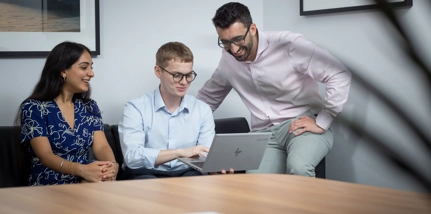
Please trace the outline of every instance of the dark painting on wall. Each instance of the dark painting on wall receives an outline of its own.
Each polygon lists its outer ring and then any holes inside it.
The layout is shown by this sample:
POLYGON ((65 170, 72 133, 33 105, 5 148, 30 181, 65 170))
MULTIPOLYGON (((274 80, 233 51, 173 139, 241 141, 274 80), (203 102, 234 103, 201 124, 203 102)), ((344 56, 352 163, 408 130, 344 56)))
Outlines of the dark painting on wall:
POLYGON ((80 0, 61 0, 63 1, 55 0, 0 0, 0 13, 2 18, 0 20, 0 32, 80 32, 80 0))
MULTIPOLYGON (((374 0, 300 0, 300 16, 316 15, 323 14, 335 13, 344 12, 364 10, 375 9, 379 8, 378 7, 374 0)), ((411 7, 413 4, 412 0, 388 0, 389 4, 394 8, 401 7, 411 7)))
POLYGON ((100 53, 99 48, 99 0, 0 0, 0 57, 9 57, 46 56, 53 47, 57 44, 64 41, 71 41, 81 43, 89 47, 93 55, 97 55, 100 53))
POLYGON ((55 0, 42 0, 42 5, 43 17, 42 24, 43 22, 42 30, 45 32, 80 32, 80 0, 61 0, 63 1, 55 0))

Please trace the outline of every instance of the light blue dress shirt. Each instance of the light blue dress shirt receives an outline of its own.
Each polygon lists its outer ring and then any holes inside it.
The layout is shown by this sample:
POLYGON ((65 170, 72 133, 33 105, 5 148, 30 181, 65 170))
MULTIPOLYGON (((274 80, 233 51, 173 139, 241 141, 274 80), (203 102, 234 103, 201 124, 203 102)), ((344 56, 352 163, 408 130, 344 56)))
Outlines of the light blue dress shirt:
POLYGON ((209 147, 211 146, 215 133, 215 127, 212 112, 208 105, 192 96, 188 95, 184 96, 179 106, 174 113, 170 113, 165 105, 158 88, 153 93, 145 94, 142 97, 134 99, 126 103, 124 107, 122 120, 118 126, 122 151, 124 158, 124 164, 131 169, 144 168, 165 171, 171 171, 185 169, 189 167, 176 159, 157 166, 155 164, 158 155, 161 150, 168 150, 182 148, 187 148, 198 145, 209 147))

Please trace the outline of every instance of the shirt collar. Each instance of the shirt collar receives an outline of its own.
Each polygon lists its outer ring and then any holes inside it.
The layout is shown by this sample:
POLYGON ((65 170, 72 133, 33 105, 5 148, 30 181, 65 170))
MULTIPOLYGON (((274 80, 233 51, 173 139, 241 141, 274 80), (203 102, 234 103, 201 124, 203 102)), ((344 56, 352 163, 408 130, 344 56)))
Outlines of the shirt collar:
POLYGON ((268 46, 268 40, 267 36, 264 32, 257 29, 258 41, 258 47, 256 56, 255 61, 260 57, 262 53, 268 46))
MULTIPOLYGON (((159 87, 157 87, 157 88, 154 92, 154 110, 155 112, 161 109, 163 109, 166 111, 168 111, 162 98, 159 87)), ((185 95, 182 100, 179 107, 177 109, 174 113, 179 112, 185 111, 183 112, 189 112, 189 107, 190 103, 189 97, 186 95, 185 95)))
POLYGON ((155 91, 154 89, 154 110, 155 112, 161 109, 162 108, 166 107, 165 106, 164 102, 161 96, 160 89, 159 90, 160 85, 155 91))
POLYGON ((188 107, 190 103, 189 104, 190 100, 187 98, 190 98, 186 95, 185 94, 182 100, 178 109, 177 108, 177 112, 183 112, 183 111, 188 113, 189 111, 189 107, 188 107))

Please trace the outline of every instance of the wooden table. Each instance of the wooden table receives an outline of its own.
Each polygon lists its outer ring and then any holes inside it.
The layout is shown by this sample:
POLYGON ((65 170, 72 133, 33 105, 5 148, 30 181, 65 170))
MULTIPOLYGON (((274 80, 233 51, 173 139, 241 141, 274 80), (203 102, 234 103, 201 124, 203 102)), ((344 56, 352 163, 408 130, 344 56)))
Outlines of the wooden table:
POLYGON ((234 175, 226 175, 140 180, 55 186, 6 188, 0 189, 0 213, 191 213, 195 212, 234 213, 375 213, 426 213, 431 214, 431 195, 355 184, 336 181, 289 175, 236 174, 234 175))

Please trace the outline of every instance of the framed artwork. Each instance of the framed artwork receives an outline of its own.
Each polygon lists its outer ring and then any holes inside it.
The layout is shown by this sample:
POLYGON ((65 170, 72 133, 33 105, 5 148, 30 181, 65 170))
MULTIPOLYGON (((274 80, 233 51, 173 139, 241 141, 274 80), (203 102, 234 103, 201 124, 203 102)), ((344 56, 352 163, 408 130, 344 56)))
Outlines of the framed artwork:
POLYGON ((77 42, 85 45, 90 49, 92 55, 100 55, 99 0, 0 0, 0 57, 42 57, 47 56, 52 49, 58 44, 65 41, 77 42))
MULTIPOLYGON (((376 9, 377 7, 376 3, 372 0, 300 0, 300 16, 324 14, 342 12, 354 11, 372 9, 376 9)), ((411 2, 414 0, 386 0, 394 7, 411 7, 413 3, 411 2)))

